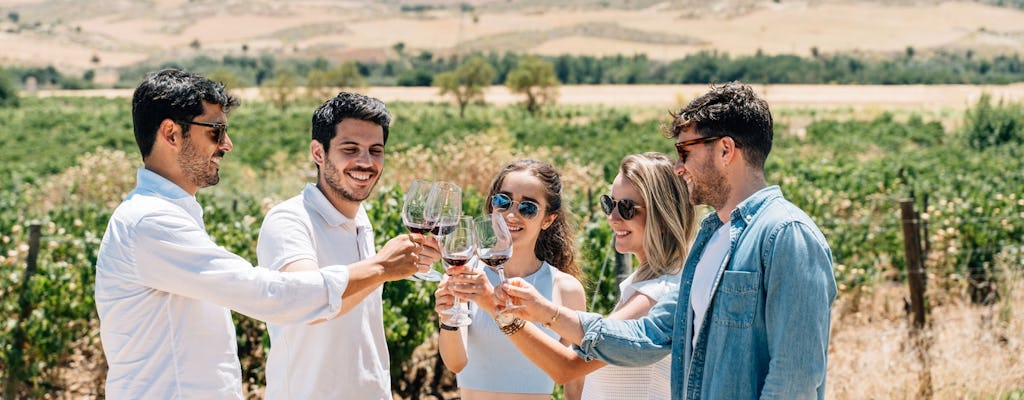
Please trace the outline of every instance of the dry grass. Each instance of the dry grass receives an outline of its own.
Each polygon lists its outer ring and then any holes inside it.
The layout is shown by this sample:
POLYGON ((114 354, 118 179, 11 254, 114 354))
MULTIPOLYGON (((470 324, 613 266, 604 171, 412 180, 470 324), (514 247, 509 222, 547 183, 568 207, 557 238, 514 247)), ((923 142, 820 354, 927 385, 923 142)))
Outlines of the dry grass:
POLYGON ((930 391, 935 399, 984 398, 1002 398, 1024 388, 1024 315, 1024 277, 1019 270, 1021 261, 1018 254, 1016 261, 1009 260, 1007 266, 1015 264, 1016 272, 1006 269, 1001 287, 1002 300, 992 306, 976 306, 959 294, 938 292, 939 285, 931 285, 929 327, 916 339, 911 339, 911 328, 905 301, 908 291, 905 284, 879 284, 861 292, 843 292, 834 308, 829 360, 827 398, 842 399, 921 399, 930 391))

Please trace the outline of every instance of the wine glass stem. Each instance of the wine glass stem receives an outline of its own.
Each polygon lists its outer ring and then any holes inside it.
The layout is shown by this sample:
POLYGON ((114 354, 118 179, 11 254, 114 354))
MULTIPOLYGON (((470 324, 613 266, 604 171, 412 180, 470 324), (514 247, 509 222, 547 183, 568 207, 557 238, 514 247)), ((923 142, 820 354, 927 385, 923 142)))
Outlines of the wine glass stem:
MULTIPOLYGON (((501 284, 505 284, 507 281, 503 265, 502 265, 497 268, 497 271, 499 275, 499 280, 501 284)), ((507 309, 512 306, 511 301, 511 300, 506 294, 505 307, 507 309)))

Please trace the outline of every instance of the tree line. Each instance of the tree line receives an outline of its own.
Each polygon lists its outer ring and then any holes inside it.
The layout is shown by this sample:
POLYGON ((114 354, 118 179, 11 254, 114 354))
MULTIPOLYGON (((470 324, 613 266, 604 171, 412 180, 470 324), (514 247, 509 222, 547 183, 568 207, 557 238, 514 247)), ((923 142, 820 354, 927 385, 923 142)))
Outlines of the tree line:
MULTIPOLYGON (((812 47, 810 56, 757 54, 739 56, 717 51, 703 51, 670 61, 653 60, 642 54, 605 56, 567 55, 540 58, 553 66, 555 77, 561 84, 698 84, 739 80, 751 83, 776 84, 1003 84, 1024 81, 1024 61, 1019 54, 1005 54, 981 57, 972 51, 939 50, 923 55, 911 46, 898 54, 823 53, 812 47)), ((283 74, 292 77, 296 85, 306 85, 312 71, 327 71, 345 64, 364 84, 379 86, 436 86, 435 78, 441 74, 455 71, 470 59, 479 57, 494 70, 490 84, 504 85, 525 54, 496 52, 441 56, 429 51, 409 52, 401 42, 392 46, 393 57, 381 62, 332 60, 321 57, 310 59, 278 59, 271 55, 226 55, 219 58, 204 55, 185 60, 127 67, 120 70, 120 80, 115 87, 133 88, 147 72, 166 67, 177 67, 223 78, 242 86, 261 86, 283 74)), ((67 76, 52 67, 37 68, 11 67, 5 73, 16 85, 22 85, 29 76, 35 77, 40 87, 75 89, 92 87, 93 71, 87 71, 81 76, 67 76)))

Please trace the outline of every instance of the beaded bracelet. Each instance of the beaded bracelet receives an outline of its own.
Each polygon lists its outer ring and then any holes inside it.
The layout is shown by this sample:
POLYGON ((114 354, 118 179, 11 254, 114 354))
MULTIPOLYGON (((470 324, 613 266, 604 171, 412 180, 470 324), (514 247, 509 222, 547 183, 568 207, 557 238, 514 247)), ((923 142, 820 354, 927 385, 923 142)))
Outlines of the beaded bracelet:
POLYGON ((516 333, 520 330, 525 326, 526 321, 522 319, 517 317, 510 324, 506 325, 500 327, 501 331, 507 336, 510 336, 516 333))

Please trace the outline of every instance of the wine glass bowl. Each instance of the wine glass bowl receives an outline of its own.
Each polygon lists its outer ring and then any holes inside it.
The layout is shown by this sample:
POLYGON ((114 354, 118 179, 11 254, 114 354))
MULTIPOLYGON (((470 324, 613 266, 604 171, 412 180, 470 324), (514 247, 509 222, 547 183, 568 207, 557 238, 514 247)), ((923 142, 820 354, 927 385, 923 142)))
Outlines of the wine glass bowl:
MULTIPOLYGON (((447 272, 451 275, 451 271, 457 267, 467 265, 476 253, 475 223, 472 217, 457 217, 447 216, 441 218, 442 226, 451 226, 450 232, 441 239, 441 255, 447 272)), ((452 308, 441 312, 450 317, 442 323, 451 326, 468 326, 472 321, 467 310, 462 307, 459 297, 456 294, 452 308)))
POLYGON ((414 180, 405 194, 405 198, 403 203, 402 214, 403 223, 410 232, 422 234, 430 232, 433 228, 438 217, 436 206, 431 206, 430 201, 434 187, 433 183, 423 180, 417 179, 414 180))
POLYGON ((462 189, 457 185, 451 182, 443 181, 434 183, 433 199, 430 200, 436 209, 436 223, 431 230, 434 235, 441 236, 449 234, 454 228, 455 224, 462 215, 462 189))
MULTIPOLYGON (((501 285, 507 282, 503 266, 512 256, 513 245, 510 232, 503 216, 499 213, 492 213, 476 220, 477 240, 477 254, 480 260, 498 273, 501 285)), ((521 307, 512 304, 510 299, 506 298, 506 302, 502 313, 521 307)))
MULTIPOLYGON (((411 184, 405 195, 402 210, 402 217, 403 223, 409 231, 413 233, 426 234, 432 232, 438 221, 440 213, 440 206, 437 195, 437 184, 416 178, 411 184)), ((413 274, 417 279, 428 281, 439 281, 443 276, 431 267, 426 271, 413 274)))

